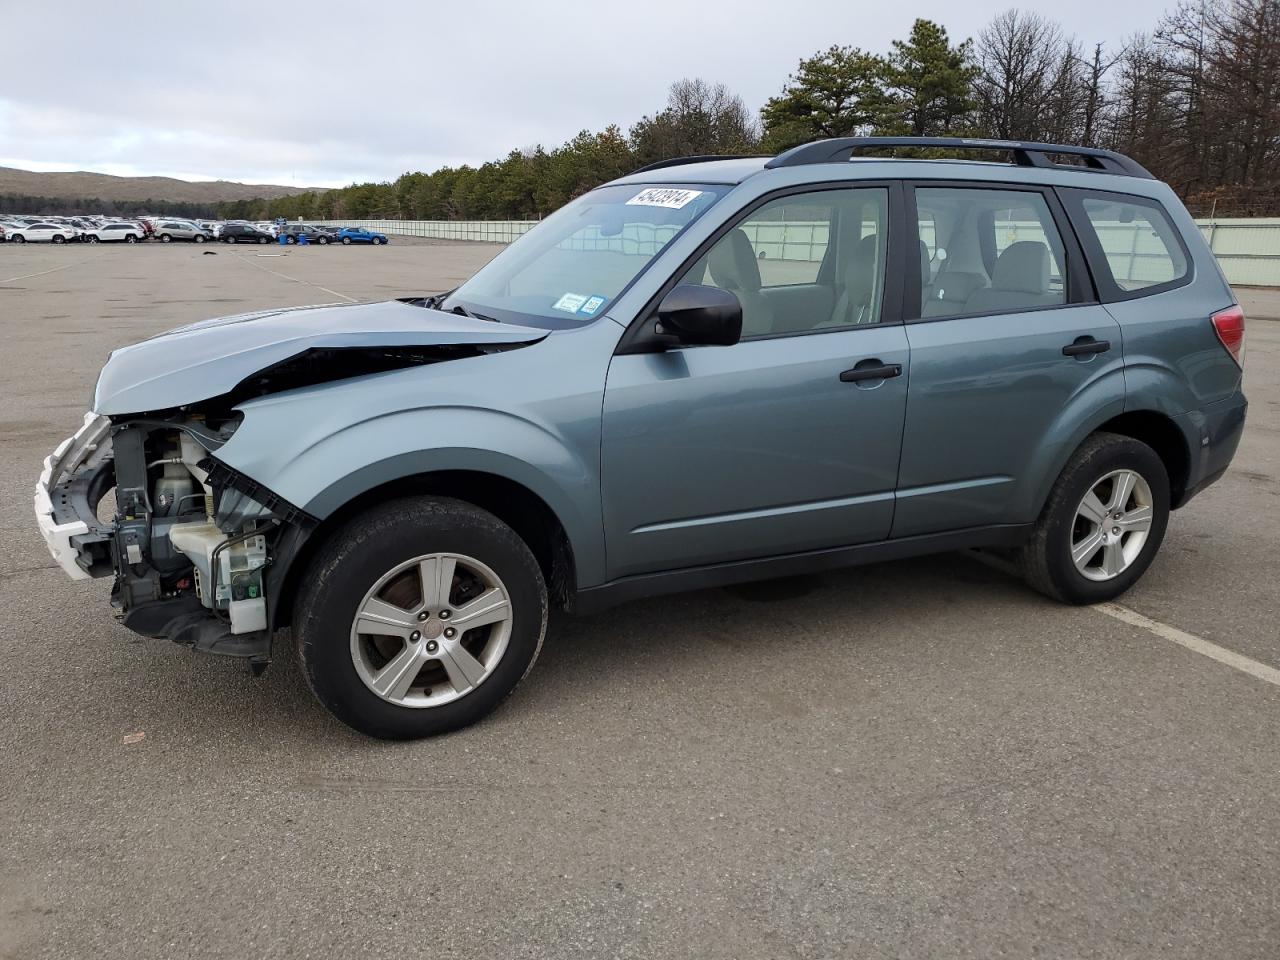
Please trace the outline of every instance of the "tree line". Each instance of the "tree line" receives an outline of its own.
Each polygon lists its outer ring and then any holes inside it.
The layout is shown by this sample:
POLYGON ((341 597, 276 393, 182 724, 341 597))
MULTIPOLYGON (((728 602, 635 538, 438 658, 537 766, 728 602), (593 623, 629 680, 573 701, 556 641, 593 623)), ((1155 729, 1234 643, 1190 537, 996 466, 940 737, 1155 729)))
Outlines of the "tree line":
POLYGON ((0 198, 0 213, 55 215, 82 215, 86 214, 124 217, 145 214, 155 214, 160 216, 214 218, 219 213, 215 203, 197 203, 176 201, 138 200, 106 200, 98 198, 54 197, 8 193, 1 193, 0 198))
POLYGON ((936 21, 917 19, 908 35, 880 53, 837 44, 803 59, 774 96, 755 112, 725 85, 687 78, 672 84, 666 105, 629 126, 582 132, 559 147, 531 146, 485 164, 403 174, 392 182, 366 183, 269 200, 238 201, 216 205, 219 216, 232 218, 393 219, 536 219, 599 184, 654 161, 691 154, 770 154, 816 138, 852 135, 964 136, 1100 146, 1127 153, 1175 188, 1196 214, 1259 215, 1280 213, 1280 0, 1184 0, 1147 31, 1116 41, 1086 43, 1044 15, 1013 9, 995 16, 975 37, 957 41, 936 21))

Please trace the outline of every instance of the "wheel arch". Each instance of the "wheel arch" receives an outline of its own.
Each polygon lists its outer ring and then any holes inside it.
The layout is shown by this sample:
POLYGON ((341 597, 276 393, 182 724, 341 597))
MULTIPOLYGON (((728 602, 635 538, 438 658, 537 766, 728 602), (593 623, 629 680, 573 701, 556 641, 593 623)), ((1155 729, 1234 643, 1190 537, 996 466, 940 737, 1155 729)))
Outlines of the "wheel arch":
POLYGON ((1168 414, 1159 411, 1143 409, 1117 412, 1113 410, 1101 411, 1078 424, 1069 441, 1058 448, 1057 454, 1040 476, 1033 516, 1039 516, 1048 500, 1054 484, 1074 454, 1089 437, 1100 432, 1109 432, 1129 437, 1149 445, 1165 465, 1170 484, 1171 506, 1176 508, 1185 502, 1191 467, 1191 450, 1184 432, 1168 414))
POLYGON ((529 547, 543 573, 551 602, 563 609, 571 609, 577 592, 577 571, 574 549, 561 519, 544 499, 524 484, 500 474, 477 470, 447 469, 402 476, 364 490, 330 511, 289 559, 271 615, 273 630, 291 625, 293 602, 312 557, 331 536, 353 517, 373 505, 410 496, 439 496, 455 498, 486 510, 508 525, 529 547))
POLYGON ((1171 508, 1177 509, 1185 500, 1191 469, 1191 450, 1182 429, 1166 414, 1152 410, 1132 410, 1112 418, 1099 426, 1094 432, 1108 432, 1123 435, 1144 443, 1155 451, 1163 463, 1169 478, 1171 508))

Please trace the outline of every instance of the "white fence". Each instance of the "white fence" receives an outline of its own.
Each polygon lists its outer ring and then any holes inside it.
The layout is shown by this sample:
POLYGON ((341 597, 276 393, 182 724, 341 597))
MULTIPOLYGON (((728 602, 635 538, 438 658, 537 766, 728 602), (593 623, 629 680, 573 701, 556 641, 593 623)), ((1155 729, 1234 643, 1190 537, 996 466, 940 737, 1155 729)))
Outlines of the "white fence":
MULTIPOLYGON (((1197 223, 1231 283, 1244 286, 1280 286, 1280 218, 1198 220, 1197 223)), ((359 226, 387 234, 435 239, 509 243, 536 226, 538 221, 438 221, 362 220, 354 221, 320 221, 329 224, 359 226)), ((760 223, 747 225, 753 245, 768 258, 805 261, 820 260, 827 244, 827 223, 793 222, 772 224, 760 223)), ((1142 274, 1144 266, 1160 256, 1159 247, 1137 224, 1103 238, 1108 251, 1121 254, 1134 278, 1142 274)), ((633 253, 644 252, 670 237, 658 235, 673 228, 651 228, 644 234, 630 227, 619 237, 584 236, 573 240, 573 245, 591 249, 604 247, 633 253)))

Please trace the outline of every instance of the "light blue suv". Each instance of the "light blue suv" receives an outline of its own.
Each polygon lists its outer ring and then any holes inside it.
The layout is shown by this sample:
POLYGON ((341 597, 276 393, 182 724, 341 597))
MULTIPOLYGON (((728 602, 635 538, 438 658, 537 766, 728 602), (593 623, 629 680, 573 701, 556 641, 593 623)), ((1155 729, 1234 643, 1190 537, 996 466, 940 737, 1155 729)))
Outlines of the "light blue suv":
POLYGON ((661 163, 596 189, 564 207, 450 293, 398 301, 263 312, 194 324, 115 352, 102 372, 85 425, 47 460, 35 493, 37 520, 53 555, 72 577, 114 576, 113 606, 131 630, 266 666, 273 631, 288 626, 315 694, 343 721, 373 736, 407 739, 462 727, 490 712, 530 669, 542 644, 551 605, 585 611, 632 598, 961 548, 1009 550, 1035 588, 1066 603, 1092 603, 1121 595, 1154 560, 1171 513, 1225 471, 1241 436, 1243 315, 1197 228, 1171 190, 1125 156, 1089 148, 987 141, 844 139, 812 143, 771 158, 694 158, 661 163), (886 158, 902 146, 1014 161, 886 158), (98 521, 97 504, 114 488, 114 519, 98 521))

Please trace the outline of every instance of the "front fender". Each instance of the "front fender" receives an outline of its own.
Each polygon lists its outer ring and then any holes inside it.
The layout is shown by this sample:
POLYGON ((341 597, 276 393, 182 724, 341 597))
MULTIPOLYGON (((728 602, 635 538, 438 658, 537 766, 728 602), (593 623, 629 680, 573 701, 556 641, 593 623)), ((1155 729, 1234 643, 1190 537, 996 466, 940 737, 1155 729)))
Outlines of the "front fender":
POLYGON ((520 484, 539 496, 559 518, 572 547, 580 580, 589 585, 604 569, 604 551, 595 457, 589 459, 548 428, 508 412, 464 407, 421 406, 357 420, 332 431, 300 440, 270 429, 261 417, 249 416, 239 432, 219 452, 219 459, 323 521, 355 498, 386 483, 431 472, 464 470, 493 474, 520 484), (257 430, 274 434, 271 445, 262 446, 253 435, 257 430))

